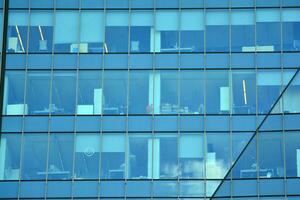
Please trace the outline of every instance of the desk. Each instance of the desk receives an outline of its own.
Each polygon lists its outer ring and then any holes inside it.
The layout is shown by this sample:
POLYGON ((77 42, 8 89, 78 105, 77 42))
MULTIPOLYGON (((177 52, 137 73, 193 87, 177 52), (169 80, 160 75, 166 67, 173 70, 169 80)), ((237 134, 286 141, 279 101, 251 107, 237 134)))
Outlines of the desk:
MULTIPOLYGON (((240 171, 240 177, 243 178, 257 178, 257 169, 245 169, 240 171)), ((272 169, 262 169, 258 170, 259 172, 259 177, 262 178, 270 178, 274 176, 274 170, 272 169)))

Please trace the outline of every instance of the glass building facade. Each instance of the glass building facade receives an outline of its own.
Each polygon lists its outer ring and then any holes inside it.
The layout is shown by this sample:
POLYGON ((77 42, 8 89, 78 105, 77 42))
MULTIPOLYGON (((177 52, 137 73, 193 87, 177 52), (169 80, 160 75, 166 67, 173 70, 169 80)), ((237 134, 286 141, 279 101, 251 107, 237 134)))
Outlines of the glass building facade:
POLYGON ((163 200, 174 199, 255 200, 300 200, 300 71, 300 0, 2 0, 0 5, 1 29, 1 77, 0 194, 0 199, 114 199, 163 200))

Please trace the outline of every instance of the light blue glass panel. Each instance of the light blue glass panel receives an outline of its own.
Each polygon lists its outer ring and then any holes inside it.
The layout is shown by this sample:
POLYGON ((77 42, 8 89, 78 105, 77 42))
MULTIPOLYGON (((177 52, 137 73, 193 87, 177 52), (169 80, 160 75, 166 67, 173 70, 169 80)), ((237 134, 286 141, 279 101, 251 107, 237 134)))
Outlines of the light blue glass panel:
POLYGON ((77 106, 76 111, 77 115, 98 115, 102 114, 103 104, 104 99, 102 83, 102 72, 100 71, 80 71, 78 75, 78 86, 77 93, 78 97, 77 102, 77 106))
POLYGON ((257 180, 233 180, 232 185, 233 183, 232 189, 233 187, 233 195, 236 196, 253 196, 257 195, 257 180))
POLYGON ((77 116, 76 121, 76 130, 80 132, 83 131, 98 131, 98 133, 101 129, 101 117, 99 116, 77 116))
POLYGON ((153 8, 154 4, 154 0, 142 0, 144 1, 136 0, 130 0, 130 4, 131 8, 153 8))
MULTIPOLYGON (((127 174, 129 179, 150 179, 152 178, 152 174, 153 164, 154 163, 152 154, 153 150, 153 142, 152 138, 150 134, 131 134, 128 139, 128 143, 129 151, 127 157, 128 163, 129 161, 129 166, 127 174)), ((138 195, 133 192, 132 193, 133 196, 138 195)))
POLYGON ((155 4, 157 8, 178 8, 179 6, 179 0, 167 0, 169 1, 161 0, 155 0, 156 2, 156 4, 155 4))
POLYGON ((300 49, 300 18, 299 9, 284 9, 282 12, 282 22, 283 20, 282 28, 283 46, 283 50, 290 51, 296 51, 300 49))
POLYGON ((100 177, 103 179, 121 179, 125 178, 125 136, 121 134, 106 134, 102 136, 102 140, 101 161, 101 172, 100 177))
POLYGON ((209 53, 211 54, 206 54, 206 68, 229 68, 229 61, 230 59, 229 54, 223 54, 219 53, 217 54, 213 53, 209 53))
POLYGON ((51 116, 50 121, 50 130, 53 132, 72 131, 74 130, 74 117, 72 116, 51 116))
POLYGON ((131 54, 129 58, 129 68, 136 69, 152 69, 153 67, 153 56, 150 54, 131 54))
POLYGON ((173 54, 175 53, 170 54, 168 53, 164 53, 162 54, 156 54, 155 57, 155 65, 154 67, 158 69, 161 68, 167 69, 168 68, 177 68, 179 64, 179 58, 178 54, 173 54))
POLYGON ((79 6, 79 1, 81 0, 72 0, 71 2, 68 0, 55 0, 55 4, 56 8, 78 8, 79 6))
POLYGON ((178 12, 172 11, 157 11, 156 14, 156 22, 155 27, 156 25, 155 36, 155 52, 178 52, 179 50, 179 44, 178 40, 179 34, 178 30, 179 26, 179 17, 178 12))
POLYGON ((226 175, 227 171, 229 168, 230 161, 229 140, 229 133, 207 133, 206 140, 207 140, 206 157, 206 168, 205 172, 206 174, 206 178, 211 179, 222 179, 226 175))
POLYGON ((127 113, 127 109, 128 79, 128 72, 126 71, 104 71, 104 75, 103 79, 104 89, 103 88, 104 95, 103 110, 103 114, 118 115, 127 113))
POLYGON ((11 2, 10 0, 9 8, 28 8, 29 6, 29 0, 12 0, 11 2))
POLYGON ((51 12, 44 12, 38 11, 40 12, 32 12, 30 16, 29 40, 29 52, 51 52, 52 50, 53 36, 53 13, 51 12))
POLYGON ((118 181, 104 181, 100 182, 100 197, 124 197, 125 193, 125 189, 124 182, 118 181))
POLYGON ((48 146, 48 135, 46 134, 25 134, 24 136, 22 149, 23 153, 22 156, 22 160, 21 179, 26 180, 34 180, 45 179, 47 174, 46 171, 47 148, 48 146))
POLYGON ((155 116, 154 119, 154 127, 155 131, 177 131, 178 129, 178 117, 176 116, 155 116))
MULTIPOLYGON (((291 83, 291 84, 286 91, 283 96, 283 109, 285 113, 299 113, 300 111, 300 104, 297 102, 300 102, 300 92, 299 94, 300 88, 300 77, 299 72, 298 74, 291 83)), ((293 77, 290 75, 294 75, 294 73, 292 72, 285 74, 285 76, 288 76, 293 77)), ((287 83, 284 77, 284 86, 287 83)))
POLYGON ((271 7, 280 6, 281 1, 279 0, 271 0, 273 1, 267 0, 256 0, 256 6, 259 7, 271 7))
POLYGON ((101 69, 103 66, 103 56, 98 54, 80 54, 79 57, 79 69, 101 69))
POLYGON ((6 54, 6 64, 5 68, 8 69, 25 69, 26 65, 26 55, 24 54, 6 54))
POLYGON ((54 1, 52 0, 42 0, 44 1, 36 0, 30 0, 30 7, 33 8, 53 8, 54 4, 54 1))
MULTIPOLYGON (((73 164, 74 142, 74 136, 73 134, 61 133, 52 133, 50 136, 48 168, 47 175, 48 173, 48 179, 53 180, 59 180, 70 179, 72 176, 73 168, 73 164)), ((68 194, 68 190, 62 190, 63 187, 57 187, 58 185, 57 184, 56 188, 60 188, 60 190, 64 191, 64 194, 68 194)), ((67 184, 67 182, 60 182, 63 184, 67 184)), ((54 191, 55 193, 60 192, 61 194, 61 191, 54 191)), ((48 191, 50 187, 48 182, 48 191)))
POLYGON ((300 177, 300 132, 296 131, 298 132, 286 132, 285 139, 285 157, 286 167, 286 175, 289 177, 300 177))
POLYGON ((204 0, 181 0, 181 7, 184 8, 203 8, 204 4, 204 0))
MULTIPOLYGON (((104 68, 107 69, 127 69, 128 67, 128 54, 105 54, 104 57, 104 68)), ((127 50, 127 45, 126 48, 127 50)))
POLYGON ((128 0, 106 0, 106 7, 109 8, 128 8, 129 4, 128 6, 129 3, 128 0))
POLYGON ((126 116, 104 116, 106 115, 102 116, 102 130, 108 132, 122 132, 126 130, 126 120, 127 120, 126 116))
POLYGON ((231 120, 232 128, 233 131, 255 131, 256 129, 256 116, 244 116, 238 115, 236 116, 232 116, 231 120))
POLYGON ((153 100, 149 98, 153 98, 153 79, 151 79, 152 75, 150 71, 131 71, 129 77, 130 75, 129 86, 129 113, 132 114, 149 114, 153 113, 153 106, 150 104, 153 100))
POLYGON ((27 57, 28 61, 27 59, 28 64, 27 68, 30 69, 50 69, 52 65, 52 55, 50 54, 28 54, 27 57))
POLYGON ((232 103, 232 113, 235 114, 251 114, 256 113, 256 75, 254 71, 247 71, 243 70, 245 71, 233 71, 232 74, 232 94, 233 98, 232 103))
POLYGON ((229 14, 227 10, 211 10, 213 11, 208 11, 206 14, 206 51, 209 52, 221 52, 228 51, 229 49, 229 14), (222 32, 222 34, 218 33, 222 32))
POLYGON ((152 171, 153 175, 153 179, 177 179, 179 173, 178 166, 178 145, 177 138, 176 134, 172 134, 171 133, 167 134, 156 134, 153 140, 153 165, 152 163, 153 168, 152 171))
POLYGON ((54 72, 53 76, 52 87, 52 101, 50 106, 50 110, 51 114, 57 115, 68 114, 74 114, 75 112, 76 90, 76 75, 74 72, 70 71, 56 71, 58 72, 54 72))
POLYGON ((104 1, 106 0, 81 0, 81 7, 84 8, 103 8, 104 6, 104 1))
MULTIPOLYGON (((280 68, 281 66, 281 54, 279 53, 273 53, 269 52, 271 53, 260 53, 256 54, 256 66, 259 68, 280 68)), ((267 48, 269 48, 268 46, 267 48)))
POLYGON ((244 1, 238 0, 231 0, 231 6, 234 7, 249 7, 254 6, 254 0, 242 0, 244 1))
POLYGON ((136 12, 132 12, 131 16, 130 39, 130 51, 134 53, 141 52, 153 52, 154 50, 154 42, 153 21, 154 19, 153 12, 137 11, 136 12))
POLYGON ((229 0, 205 0, 205 7, 211 8, 222 7, 222 8, 230 6, 229 5, 229 0))
POLYGON ((282 0, 282 4, 285 6, 299 6, 300 4, 300 2, 297 0, 282 0))
POLYGON ((7 52, 16 53, 25 53, 27 50, 27 44, 28 24, 28 12, 22 11, 13 11, 15 12, 10 12, 8 21, 7 46, 7 52))
POLYGON ((24 72, 20 71, 7 71, 5 74, 4 87, 3 108, 4 106, 3 113, 3 114, 10 115, 23 115, 23 114, 27 115, 28 113, 28 105, 24 104, 24 91, 25 81, 24 72))
POLYGON ((23 127, 23 117, 7 116, 3 116, 2 119, 2 126, 1 128, 2 132, 21 132, 23 127))
POLYGON ((259 191, 260 195, 284 195, 285 193, 284 188, 284 180, 282 179, 260 179, 259 184, 259 191))
POLYGON ((80 45, 78 45, 79 33, 79 13, 75 11, 57 11, 55 15, 55 19, 54 40, 54 48, 55 52, 63 52, 76 53, 81 51, 82 50, 80 45))
POLYGON ((98 179, 99 175, 99 171, 100 147, 100 135, 95 133, 96 134, 86 133, 80 133, 76 134, 75 164, 75 168, 74 175, 76 179, 98 179))
POLYGON ((230 100, 229 95, 230 93, 228 75, 228 71, 216 71, 210 70, 206 72, 207 81, 206 79, 206 112, 210 114, 229 113, 230 111, 230 100))
POLYGON ((181 54, 179 64, 181 69, 188 68, 204 68, 204 58, 203 54, 181 54))
POLYGON ((204 129, 204 117, 202 116, 181 116, 180 119, 180 127, 181 131, 203 131, 204 129))
POLYGON ((19 192, 18 188, 19 184, 18 182, 0 182, 0 197, 3 198, 17 198, 18 196, 18 192, 19 192))
POLYGON ((50 81, 51 77, 50 72, 38 71, 27 72, 26 95, 26 104, 28 107, 28 113, 32 115, 45 115, 49 114, 50 89, 50 81))
POLYGON ((87 53, 92 52, 90 53, 99 52, 103 52, 104 34, 104 15, 102 12, 88 11, 83 11, 81 12, 80 21, 80 39, 79 50, 81 46, 82 48, 81 53, 87 53))
POLYGON ((49 118, 48 116, 44 117, 40 116, 26 116, 24 120, 24 131, 27 132, 47 132, 49 128, 49 118))
POLYGON ((249 53, 232 53, 231 56, 231 64, 232 68, 253 68, 255 67, 254 60, 254 54, 249 53))
POLYGON ((187 179, 198 178, 203 178, 204 176, 204 142, 203 135, 197 135, 187 134, 179 137, 179 155, 180 173, 180 177, 183 178, 187 179))
POLYGON ((229 127, 230 123, 229 124, 229 119, 228 115, 219 116, 215 115, 208 115, 210 116, 206 116, 206 122, 205 120, 206 126, 206 130, 209 131, 229 131, 229 127), (216 125, 217 123, 217 127, 216 125))
MULTIPOLYGON (((19 134, 1 134, 0 148, 1 150, 0 156, 1 156, 0 166, 1 166, 0 176, 0 180, 17 180, 19 179, 20 169, 20 161, 21 141, 21 135, 19 134)), ((0 192, 0 198, 4 194, 0 192)), ((0 189, 1 192, 3 190, 1 189, 0 189)))

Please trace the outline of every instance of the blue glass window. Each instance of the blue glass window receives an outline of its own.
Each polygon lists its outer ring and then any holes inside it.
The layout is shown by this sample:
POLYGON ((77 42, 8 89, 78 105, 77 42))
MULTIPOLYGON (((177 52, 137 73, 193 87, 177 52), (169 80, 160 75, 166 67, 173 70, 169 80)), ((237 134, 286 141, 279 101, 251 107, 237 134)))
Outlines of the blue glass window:
POLYGON ((278 51, 281 49, 280 24, 280 13, 278 9, 266 10, 268 9, 262 9, 257 11, 256 20, 256 34, 257 42, 256 40, 257 45, 256 50, 259 51, 278 51))
POLYGON ((160 72, 155 74, 154 83, 154 113, 156 114, 175 114, 179 112, 178 97, 178 75, 177 71, 167 71, 169 72, 161 71, 157 71, 160 72), (157 108, 160 108, 160 112, 158 113, 156 111, 157 108))
POLYGON ((178 12, 172 11, 157 11, 156 14, 156 19, 155 40, 155 52, 178 52, 180 48, 179 45, 179 35, 178 28, 179 25, 178 20, 179 22, 179 17, 178 12))
POLYGON ((17 180, 19 179, 20 169, 20 160, 21 140, 21 135, 19 134, 1 134, 1 138, 0 147, 1 151, 0 158, 1 156, 0 167, 1 171, 0 172, 0 180, 17 180))
POLYGON ((30 16, 29 40, 29 52, 51 52, 52 50, 53 36, 53 16, 51 12, 32 12, 30 16))
POLYGON ((4 89, 4 93, 3 104, 4 105, 3 114, 10 115, 19 115, 28 114, 28 107, 24 102, 24 93, 25 79, 24 72, 20 71, 7 71, 5 77, 4 85, 5 85, 4 89))
POLYGON ((80 21, 80 35, 79 52, 81 53, 85 53, 92 52, 90 53, 99 52, 103 52, 104 36, 104 16, 102 12, 88 11, 83 11, 81 12, 80 21))
POLYGON ((206 14, 206 51, 209 52, 224 52, 229 51, 229 15, 227 10, 214 10, 212 11, 208 11, 206 14))
POLYGON ((288 51, 299 51, 300 49, 300 17, 299 13, 300 13, 298 9, 284 9, 282 12, 282 22, 283 20, 282 27, 283 49, 283 50, 288 51))
POLYGON ((28 72, 27 76, 26 93, 26 104, 28 107, 28 113, 32 115, 45 115, 49 114, 50 91, 50 78, 51 80, 50 72, 38 71, 30 71, 32 72, 28 72))
POLYGON ((95 133, 96 134, 86 133, 81 133, 76 135, 76 141, 75 139, 76 144, 75 155, 75 172, 74 177, 78 179, 97 179, 99 176, 99 170, 100 148, 100 135, 95 133))
POLYGON ((114 12, 110 11, 112 12, 107 12, 106 19, 105 36, 105 40, 104 49, 106 53, 117 52, 121 52, 123 53, 128 52, 128 41, 129 29, 128 25, 129 21, 128 13, 126 12, 114 12))
POLYGON ((232 51, 237 52, 245 52, 254 51, 255 41, 255 37, 254 39, 255 33, 254 19, 254 15, 253 11, 243 10, 234 10, 233 12, 232 10, 231 21, 231 47, 232 51))
POLYGON ((76 111, 78 115, 98 115, 102 114, 102 108, 104 99, 103 95, 102 80, 102 76, 101 71, 80 71, 78 75, 78 88, 77 92, 78 96, 77 105, 77 109, 76 111))
POLYGON ((55 20, 54 41, 54 48, 55 52, 76 53, 81 51, 85 48, 79 45, 78 46, 79 32, 79 13, 75 11, 57 11, 55 15, 55 20))
POLYGON ((102 140, 101 161, 101 175, 100 177, 104 179, 121 179, 125 178, 125 137, 124 135, 116 134, 106 134, 102 136, 102 140))
POLYGON ((286 175, 289 177, 300 177, 300 132, 286 132, 285 146, 286 166, 286 175))
POLYGON ((180 25, 181 23, 180 32, 180 51, 183 52, 203 52, 204 48, 204 16, 203 12, 197 11, 182 11, 181 16, 181 20, 180 25))
POLYGON ((74 142, 74 136, 73 134, 61 133, 52 133, 50 136, 49 153, 48 170, 47 175, 48 173, 48 179, 59 179, 61 180, 66 179, 70 179, 72 176, 73 168, 73 164, 74 142))
POLYGON ((7 40, 7 52, 16 53, 24 53, 27 51, 27 47, 28 27, 28 13, 23 11, 13 11, 15 12, 10 12, 8 21, 7 40))
POLYGON ((48 135, 46 134, 25 134, 24 137, 23 143, 22 164, 22 168, 21 179, 26 180, 30 180, 45 179, 46 177, 46 163, 47 155, 48 139, 48 135))

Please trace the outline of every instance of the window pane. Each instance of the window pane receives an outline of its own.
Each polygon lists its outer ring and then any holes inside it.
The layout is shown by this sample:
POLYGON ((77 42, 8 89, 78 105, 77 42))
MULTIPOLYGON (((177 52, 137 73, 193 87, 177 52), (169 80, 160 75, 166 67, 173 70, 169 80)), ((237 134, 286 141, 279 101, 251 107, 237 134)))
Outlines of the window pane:
POLYGON ((28 105, 28 110, 29 114, 36 115, 45 115, 49 114, 50 89, 50 72, 38 71, 32 71, 27 73, 27 82, 26 87, 27 85, 26 96, 26 105, 28 105))
POLYGON ((204 76, 203 72, 199 71, 181 71, 180 74, 180 107, 179 111, 180 113, 189 114, 203 114, 204 112, 204 88, 204 76))
POLYGON ((153 168, 152 170, 154 179, 177 179, 179 170, 178 167, 178 155, 177 136, 174 134, 157 134, 154 139, 153 142, 152 146, 153 150, 153 168))
POLYGON ((131 71, 130 74, 130 83, 129 94, 130 92, 129 99, 129 113, 132 114, 149 114, 153 112, 153 103, 151 106, 151 102, 153 102, 153 83, 152 74, 150 74, 150 71, 131 71))
POLYGON ((232 74, 233 99, 232 108, 232 113, 235 114, 249 114, 256 113, 256 75, 254 72, 250 71, 237 71, 239 72, 234 71, 232 74))
POLYGON ((230 93, 228 77, 228 71, 207 71, 206 78, 207 76, 206 89, 206 112, 210 114, 229 113, 230 109, 230 93))
POLYGON ((0 180, 17 180, 19 179, 20 169, 20 160, 21 140, 21 134, 1 134, 0 153, 1 151, 0 158, 0 180))
POLYGON ((203 136, 201 135, 181 135, 179 139, 180 143, 179 148, 179 152, 180 174, 181 178, 203 178, 204 168, 204 143, 203 136))
POLYGON ((257 45, 258 45, 256 50, 259 51, 279 51, 281 47, 280 48, 281 43, 280 30, 280 15, 279 10, 275 9, 269 10, 263 9, 257 11, 256 20, 256 29, 257 45))
POLYGON ((300 14, 299 9, 286 9, 282 11, 282 22, 283 20, 282 27, 283 46, 283 50, 288 51, 296 51, 300 49, 300 14))
POLYGON ((100 148, 100 135, 98 134, 83 133, 81 134, 76 134, 76 140, 75 161, 75 175, 74 173, 75 178, 80 179, 96 179, 98 178, 99 170, 100 148))
POLYGON ((156 21, 155 42, 155 52, 178 52, 180 48, 179 47, 179 41, 178 43, 179 35, 178 29, 179 24, 178 20, 179 20, 178 12, 170 11, 157 11, 156 14, 156 21))
POLYGON ((128 144, 129 148, 128 159, 129 164, 128 169, 128 178, 139 179, 151 179, 152 177, 153 161, 152 153, 153 147, 152 139, 151 135, 147 134, 139 135, 135 135, 131 134, 133 135, 129 135, 128 144))
POLYGON ((157 114, 175 114, 179 112, 178 99, 178 73, 175 71, 170 71, 164 72, 166 71, 161 71, 156 74, 155 73, 154 92, 154 113, 157 114), (155 112, 158 105, 159 103, 160 111, 161 112, 157 113, 155 112), (155 84, 159 82, 155 79, 161 79, 159 84, 155 84), (158 92, 159 89, 159 94, 158 92))
POLYGON ((22 170, 21 179, 29 180, 44 179, 46 178, 46 165, 48 141, 48 135, 46 134, 25 134, 24 136, 23 143, 22 166, 22 170))
POLYGON ((289 177, 300 177, 300 132, 286 132, 285 138, 286 137, 285 143, 286 169, 286 175, 289 177))
POLYGON ((30 16, 30 20, 29 39, 29 52, 51 52, 52 50, 53 34, 53 17, 52 12, 32 12, 30 16))
POLYGON ((208 11, 206 15, 206 51, 209 52, 224 52, 229 51, 229 15, 227 10, 222 10, 220 11, 208 11))
POLYGON ((228 170, 230 162, 229 139, 229 134, 227 133, 207 133, 207 150, 206 155, 207 153, 206 164, 206 178, 210 178, 217 179, 224 178, 224 177, 228 170))
POLYGON ((142 11, 144 12, 133 12, 131 15, 131 21, 130 34, 131 38, 130 39, 130 51, 133 52, 153 52, 154 50, 154 44, 153 46, 154 39, 153 18, 153 13, 151 12, 146 12, 142 11))
POLYGON ((101 178, 106 179, 121 179, 125 178, 125 137, 124 135, 114 134, 106 134, 102 136, 102 140, 101 161, 101 178))
POLYGON ((75 53, 79 51, 80 53, 84 47, 78 45, 79 33, 79 13, 75 11, 57 11, 55 17, 55 23, 54 48, 55 52, 66 52, 75 53))
POLYGON ((250 10, 237 10, 232 12, 231 19, 231 45, 232 51, 237 52, 244 52, 255 51, 255 40, 254 36, 255 36, 254 16, 254 12, 250 10))
POLYGON ((127 113, 127 98, 128 78, 127 71, 105 71, 104 74, 104 102, 103 113, 106 114, 112 114, 116 115, 123 114, 127 113))
POLYGON ((104 32, 104 15, 102 12, 88 11, 83 11, 81 12, 80 25, 80 41, 79 48, 81 53, 96 52, 103 52, 104 32))
POLYGON ((129 29, 128 25, 129 21, 128 13, 127 12, 123 12, 117 11, 119 12, 107 12, 106 18, 105 37, 106 45, 105 43, 104 49, 106 53, 117 52, 128 52, 128 39, 129 29))
POLYGON ((72 176, 73 165, 74 139, 74 135, 72 134, 58 133, 52 133, 50 137, 49 155, 48 168, 48 179, 70 179, 72 176))
POLYGON ((183 52, 203 52, 204 48, 204 13, 199 11, 182 11, 181 16, 181 25, 180 40, 181 38, 180 44, 181 46, 180 51, 183 52))
POLYGON ((28 24, 28 12, 18 11, 13 11, 15 12, 10 12, 8 21, 7 40, 7 52, 18 53, 23 53, 28 50, 27 49, 27 44, 28 24))
POLYGON ((101 71, 80 71, 78 76, 78 89, 77 112, 78 115, 89 115, 98 114, 96 115, 102 114, 102 107, 104 98, 103 97, 102 78, 102 76, 101 71))
POLYGON ((25 81, 24 72, 18 71, 7 71, 5 74, 4 92, 3 105, 4 105, 3 114, 10 115, 19 115, 28 114, 28 107, 24 102, 24 91, 25 81))
POLYGON ((259 137, 260 141, 259 142, 259 177, 271 178, 272 177, 283 177, 284 173, 283 162, 283 143, 282 145, 283 139, 282 132, 273 133, 264 132, 260 132, 259 137))
POLYGON ((51 111, 49 111, 53 114, 59 115, 64 114, 73 114, 75 113, 76 91, 76 75, 74 72, 60 71, 56 71, 58 72, 54 72, 53 78, 52 89, 52 102, 50 106, 51 111))
MULTIPOLYGON (((281 75, 280 71, 271 71, 262 70, 258 71, 257 79, 257 83, 258 105, 258 112, 262 114, 264 114, 268 113, 271 108, 272 107, 279 96, 281 91, 281 75)), ((281 110, 274 110, 271 112, 278 112, 281 110)))

